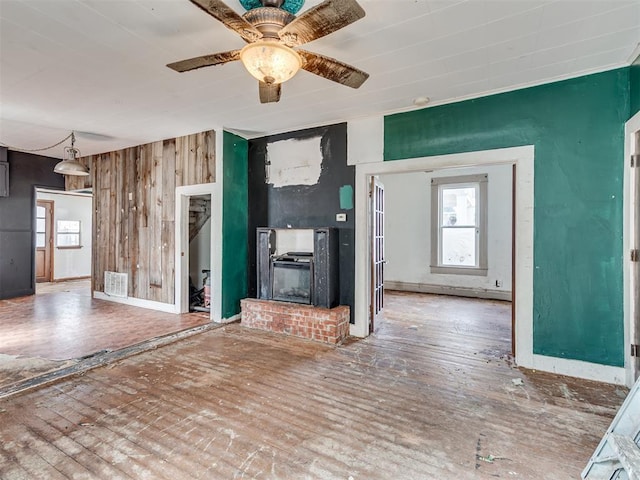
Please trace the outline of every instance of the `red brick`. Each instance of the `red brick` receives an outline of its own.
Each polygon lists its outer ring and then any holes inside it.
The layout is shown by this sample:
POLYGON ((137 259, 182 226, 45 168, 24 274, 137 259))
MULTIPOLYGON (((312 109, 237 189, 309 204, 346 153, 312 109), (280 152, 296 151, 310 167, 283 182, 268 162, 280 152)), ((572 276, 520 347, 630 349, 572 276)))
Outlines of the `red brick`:
POLYGON ((311 306, 253 299, 242 299, 241 304, 241 324, 248 327, 287 334, 332 344, 341 343, 349 333, 349 306, 340 306, 333 309, 320 308, 311 306))

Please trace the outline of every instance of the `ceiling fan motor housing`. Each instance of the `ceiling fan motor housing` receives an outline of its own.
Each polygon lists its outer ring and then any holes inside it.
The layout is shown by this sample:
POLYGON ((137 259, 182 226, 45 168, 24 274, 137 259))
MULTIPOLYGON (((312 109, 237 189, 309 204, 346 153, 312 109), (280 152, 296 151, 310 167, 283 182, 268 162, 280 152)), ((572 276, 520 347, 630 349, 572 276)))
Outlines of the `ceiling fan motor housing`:
POLYGON ((278 32, 296 17, 288 12, 279 8, 273 7, 262 7, 250 10, 243 15, 243 18, 263 34, 263 39, 268 39, 279 40, 278 32))

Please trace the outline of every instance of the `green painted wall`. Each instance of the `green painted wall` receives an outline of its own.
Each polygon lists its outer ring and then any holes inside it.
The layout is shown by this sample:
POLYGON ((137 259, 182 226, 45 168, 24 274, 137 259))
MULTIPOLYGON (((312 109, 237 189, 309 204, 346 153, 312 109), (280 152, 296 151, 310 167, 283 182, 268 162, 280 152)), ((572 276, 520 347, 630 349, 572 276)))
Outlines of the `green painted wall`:
POLYGON ((624 122, 629 118, 630 96, 630 71, 628 67, 598 74, 476 99, 389 116, 385 118, 384 149, 385 160, 392 160, 535 144, 534 281, 534 353, 616 366, 624 365, 623 330, 622 212, 624 122))
POLYGON ((630 116, 634 115, 640 111, 640 55, 633 63, 630 68, 630 95, 631 105, 630 116))
POLYGON ((222 318, 230 318, 240 312, 240 299, 247 297, 248 247, 248 144, 247 140, 225 131, 223 135, 223 178, 222 253, 222 318))

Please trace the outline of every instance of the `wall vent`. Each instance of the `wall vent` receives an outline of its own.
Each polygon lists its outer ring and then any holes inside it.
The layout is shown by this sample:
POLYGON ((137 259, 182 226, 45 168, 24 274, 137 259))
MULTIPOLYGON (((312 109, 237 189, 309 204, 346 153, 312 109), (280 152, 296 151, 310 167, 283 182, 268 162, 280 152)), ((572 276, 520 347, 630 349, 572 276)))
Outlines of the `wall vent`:
POLYGON ((107 271, 104 271, 104 292, 106 295, 126 298, 128 295, 128 278, 127 274, 107 271))

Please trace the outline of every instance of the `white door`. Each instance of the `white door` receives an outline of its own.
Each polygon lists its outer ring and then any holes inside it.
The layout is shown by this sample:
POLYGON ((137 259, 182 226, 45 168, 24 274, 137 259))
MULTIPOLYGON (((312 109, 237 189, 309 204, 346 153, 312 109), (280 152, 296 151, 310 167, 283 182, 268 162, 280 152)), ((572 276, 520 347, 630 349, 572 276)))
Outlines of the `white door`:
POLYGON ((384 250, 384 187, 377 177, 373 176, 371 179, 370 189, 371 235, 371 241, 370 245, 371 257, 371 289, 370 310, 369 333, 374 332, 377 317, 384 305, 384 265, 385 261, 384 250))
MULTIPOLYGON (((634 135, 634 148, 632 151, 633 167, 631 169, 631 195, 632 221, 631 250, 630 254, 631 266, 632 289, 631 296, 631 308, 633 328, 634 334, 632 340, 633 345, 640 345, 640 257, 640 211, 640 205, 637 204, 640 199, 640 131, 636 131, 634 135)), ((634 380, 640 376, 640 352, 636 351, 632 358, 634 365, 634 380)))

